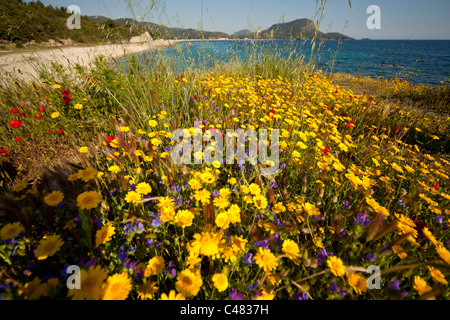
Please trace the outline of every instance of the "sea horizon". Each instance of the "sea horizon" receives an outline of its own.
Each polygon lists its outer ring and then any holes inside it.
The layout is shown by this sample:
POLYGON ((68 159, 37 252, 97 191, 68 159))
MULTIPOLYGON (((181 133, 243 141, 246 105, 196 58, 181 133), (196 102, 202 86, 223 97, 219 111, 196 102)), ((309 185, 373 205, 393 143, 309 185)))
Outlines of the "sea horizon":
MULTIPOLYGON (((315 53, 319 53, 317 67, 326 73, 342 73, 360 76, 381 77, 387 79, 400 78, 414 84, 438 85, 450 81, 450 40, 436 40, 432 39, 422 40, 416 39, 408 40, 386 39, 364 39, 359 40, 320 40, 316 40, 315 53)), ((175 70, 183 72, 182 59, 192 59, 205 70, 220 61, 226 62, 233 58, 247 59, 256 55, 266 54, 263 51, 275 54, 280 58, 290 58, 294 59, 302 57, 306 62, 310 57, 312 45, 311 40, 290 39, 286 40, 276 39, 176 39, 171 46, 158 51, 165 57, 172 59, 177 66, 175 70), (251 46, 247 45, 252 43, 261 45, 251 46)), ((140 59, 152 51, 150 50, 137 54, 140 59)))

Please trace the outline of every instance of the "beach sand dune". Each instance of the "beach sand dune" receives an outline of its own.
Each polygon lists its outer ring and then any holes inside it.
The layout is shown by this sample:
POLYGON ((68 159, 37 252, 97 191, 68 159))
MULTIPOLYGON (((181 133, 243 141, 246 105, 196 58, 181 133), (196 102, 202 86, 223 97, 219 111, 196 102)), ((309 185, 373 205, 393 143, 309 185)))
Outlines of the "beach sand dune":
POLYGON ((90 46, 73 46, 53 48, 42 48, 34 50, 28 50, 0 55, 0 81, 10 78, 20 79, 26 81, 31 81, 38 78, 38 70, 43 67, 47 68, 51 66, 52 62, 59 63, 66 67, 73 67, 77 64, 87 68, 95 58, 102 55, 107 59, 116 58, 126 55, 171 46, 174 41, 166 40, 153 40, 149 41, 121 44, 113 44, 90 46))

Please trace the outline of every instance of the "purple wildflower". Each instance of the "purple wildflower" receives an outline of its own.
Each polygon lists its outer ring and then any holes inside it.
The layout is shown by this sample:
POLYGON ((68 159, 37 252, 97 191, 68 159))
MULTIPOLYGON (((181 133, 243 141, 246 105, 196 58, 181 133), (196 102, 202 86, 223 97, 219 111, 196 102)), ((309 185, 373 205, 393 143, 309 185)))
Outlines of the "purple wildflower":
POLYGON ((435 217, 434 220, 436 222, 440 224, 444 223, 443 222, 443 216, 439 215, 435 217))
POLYGON ((95 226, 98 230, 99 229, 102 227, 103 223, 103 222, 102 218, 98 218, 98 220, 97 218, 95 222, 95 226))
POLYGON ((254 246, 257 247, 262 247, 262 248, 266 249, 270 248, 268 246, 268 239, 263 239, 265 240, 258 241, 254 241, 254 246))
POLYGON ((368 225, 371 221, 371 220, 366 217, 368 217, 366 213, 361 212, 357 214, 357 217, 353 217, 353 223, 356 224, 363 226, 363 227, 368 225))
POLYGON ((117 186, 116 188, 111 190, 110 193, 111 196, 113 197, 117 195, 119 191, 119 189, 117 186))
POLYGON ((344 209, 348 209, 350 204, 350 202, 349 201, 345 201, 342 203, 344 207, 344 209))
MULTIPOLYGON (((386 249, 390 244, 392 242, 388 241, 387 242, 381 251, 381 253, 384 253, 386 249)), ((388 251, 389 254, 391 251, 388 251)))
POLYGON ((400 294, 402 297, 406 297, 409 293, 410 292, 404 289, 403 288, 400 292, 400 294))
POLYGON ((177 273, 176 269, 175 268, 171 268, 170 270, 169 268, 169 273, 172 277, 176 277, 177 273))
POLYGON ((333 256, 333 254, 332 252, 328 253, 327 252, 325 248, 323 248, 319 253, 317 256, 318 266, 322 266, 322 263, 324 259, 325 261, 328 256, 333 256))
POLYGON ((330 282, 330 284, 328 288, 328 290, 329 290, 334 293, 337 293, 338 289, 338 287, 336 283, 334 282, 330 282))
POLYGON ((215 198, 219 196, 220 195, 219 191, 215 190, 217 191, 213 191, 211 194, 213 198, 215 198))
POLYGON ((133 226, 133 225, 129 223, 123 227, 124 233, 126 235, 131 232, 135 231, 135 226, 133 226))
POLYGON ((259 283, 257 282, 253 284, 248 284, 247 286, 247 290, 248 290, 250 291, 259 287, 259 283))
POLYGON ((65 263, 64 267, 61 271, 60 273, 61 277, 63 277, 67 276, 68 272, 67 274, 67 270, 69 266, 69 264, 67 263, 65 263))
POLYGON ((125 250, 124 246, 121 246, 119 249, 120 251, 117 257, 121 262, 124 262, 126 260, 127 256, 126 250, 125 250))
POLYGON ((372 263, 373 263, 375 259, 375 255, 372 253, 367 253, 367 254, 363 256, 363 259, 372 263))
POLYGON ((238 291, 236 288, 232 288, 232 290, 230 296, 230 300, 244 300, 244 297, 242 291, 238 291))
POLYGON ((344 296, 348 295, 346 294, 348 293, 344 290, 340 290, 339 293, 339 295, 344 296))
POLYGON ((135 224, 136 231, 139 231, 144 232, 145 230, 145 229, 141 221, 137 221, 135 224))
POLYGON ((85 267, 85 268, 89 268, 89 267, 94 265, 96 261, 96 257, 93 258, 86 262, 85 267))
POLYGON ((271 238, 271 241, 276 244, 279 244, 280 242, 280 237, 278 232, 275 232, 271 238))
POLYGON ((307 294, 304 291, 301 295, 300 293, 293 294, 292 298, 294 299, 292 300, 307 300, 308 298, 307 294))
POLYGON ((160 224, 161 226, 161 222, 160 219, 156 218, 157 219, 153 219, 152 223, 151 223, 154 228, 157 228, 160 224))
POLYGON ((129 263, 127 267, 134 270, 135 268, 136 270, 136 267, 139 261, 136 261, 129 263))
POLYGON ((248 252, 244 254, 243 259, 244 259, 246 264, 252 264, 253 262, 253 254, 249 252, 248 252))
POLYGON ((397 279, 392 280, 394 281, 388 282, 389 286, 395 290, 395 291, 399 291, 400 289, 400 281, 401 280, 397 279))
POLYGON ((252 294, 254 299, 256 299, 260 296, 263 296, 263 293, 259 291, 254 291, 252 294))

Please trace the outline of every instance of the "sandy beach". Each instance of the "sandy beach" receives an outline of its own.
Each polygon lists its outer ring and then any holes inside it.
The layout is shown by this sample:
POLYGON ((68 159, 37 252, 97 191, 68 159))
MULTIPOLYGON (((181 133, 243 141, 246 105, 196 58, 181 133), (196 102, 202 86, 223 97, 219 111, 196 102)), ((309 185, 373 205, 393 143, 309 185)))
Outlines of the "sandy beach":
POLYGON ((121 57, 130 54, 137 53, 159 48, 167 47, 173 44, 174 41, 168 40, 151 40, 147 41, 122 44, 115 44, 91 46, 72 46, 52 48, 41 48, 34 50, 26 50, 19 52, 8 53, 0 55, 0 81, 9 78, 9 75, 26 81, 30 81, 38 77, 38 68, 42 66, 51 66, 51 62, 57 62, 67 67, 73 67, 77 64, 88 68, 94 59, 100 55, 104 55, 108 59, 121 57))

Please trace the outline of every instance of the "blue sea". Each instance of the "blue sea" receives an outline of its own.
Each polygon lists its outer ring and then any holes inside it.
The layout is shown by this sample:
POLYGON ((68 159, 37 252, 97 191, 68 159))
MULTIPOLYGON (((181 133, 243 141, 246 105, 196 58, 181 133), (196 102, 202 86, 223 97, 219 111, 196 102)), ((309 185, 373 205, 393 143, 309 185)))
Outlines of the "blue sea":
MULTIPOLYGON (((336 72, 364 76, 389 78, 399 77, 409 81, 410 83, 437 84, 450 81, 450 40, 360 40, 342 41, 328 40, 321 42, 316 42, 315 47, 316 67, 321 69, 325 72, 336 72)), ((311 55, 312 41, 270 40, 246 41, 245 40, 225 41, 218 40, 210 41, 182 41, 175 43, 174 47, 163 50, 158 50, 157 56, 172 60, 178 73, 188 68, 196 67, 207 68, 218 62, 226 62, 236 58, 242 59, 269 54, 282 58, 303 58, 304 61, 308 61, 311 55)), ((153 53, 146 52, 137 56, 142 59, 153 53)))

